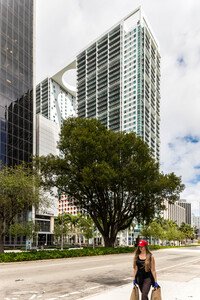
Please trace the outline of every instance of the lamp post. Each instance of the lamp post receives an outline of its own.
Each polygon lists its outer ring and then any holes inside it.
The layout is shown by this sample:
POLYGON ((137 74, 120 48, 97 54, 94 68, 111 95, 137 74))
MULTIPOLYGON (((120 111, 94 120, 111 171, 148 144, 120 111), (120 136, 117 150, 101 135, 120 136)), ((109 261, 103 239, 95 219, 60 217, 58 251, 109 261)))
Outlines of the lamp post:
POLYGON ((93 250, 95 247, 95 234, 94 229, 95 231, 95 226, 93 222, 93 250))
POLYGON ((198 238, 200 238, 200 200, 199 202, 199 210, 198 223, 198 238))
POLYGON ((64 210, 63 201, 65 200, 61 199, 61 195, 59 193, 60 200, 62 203, 62 208, 61 223, 61 250, 63 250, 63 214, 64 210))

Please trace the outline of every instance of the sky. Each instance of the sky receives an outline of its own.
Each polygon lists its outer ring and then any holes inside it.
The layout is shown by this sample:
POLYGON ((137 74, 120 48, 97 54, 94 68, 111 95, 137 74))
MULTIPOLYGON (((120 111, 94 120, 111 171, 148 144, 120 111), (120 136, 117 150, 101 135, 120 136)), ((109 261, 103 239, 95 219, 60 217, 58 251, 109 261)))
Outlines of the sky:
POLYGON ((161 170, 165 173, 173 172, 178 176, 182 176, 182 181, 185 185, 185 189, 180 198, 192 203, 192 212, 199 216, 200 206, 200 24, 199 20, 200 6, 199 0, 120 0, 36 0, 36 79, 37 83, 60 70, 75 58, 77 53, 139 6, 141 5, 160 45, 161 61, 161 170))

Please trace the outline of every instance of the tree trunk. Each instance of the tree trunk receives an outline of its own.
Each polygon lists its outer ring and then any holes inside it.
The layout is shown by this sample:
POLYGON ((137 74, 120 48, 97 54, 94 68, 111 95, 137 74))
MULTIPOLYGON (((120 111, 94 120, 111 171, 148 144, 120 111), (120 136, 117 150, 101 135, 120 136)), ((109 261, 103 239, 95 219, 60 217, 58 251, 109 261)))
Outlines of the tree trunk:
POLYGON ((105 247, 110 247, 114 248, 114 244, 116 239, 116 236, 111 237, 105 236, 103 236, 105 244, 105 247))
POLYGON ((0 235, 0 253, 4 253, 4 244, 3 240, 4 236, 2 235, 0 235))
POLYGON ((14 250, 16 247, 16 239, 17 239, 15 235, 14 237, 14 250))

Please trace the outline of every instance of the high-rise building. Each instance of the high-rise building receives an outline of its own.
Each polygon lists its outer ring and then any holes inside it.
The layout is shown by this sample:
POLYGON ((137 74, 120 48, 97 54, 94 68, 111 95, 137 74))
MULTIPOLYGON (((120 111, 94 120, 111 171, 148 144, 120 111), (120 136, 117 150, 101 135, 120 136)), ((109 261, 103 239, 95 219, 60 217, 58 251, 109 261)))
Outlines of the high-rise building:
POLYGON ((180 204, 176 202, 173 204, 168 204, 170 203, 166 200, 165 199, 164 204, 166 208, 161 212, 161 216, 166 220, 168 219, 174 221, 176 221, 178 226, 182 226, 180 225, 184 222, 186 222, 186 211, 184 207, 179 205, 180 204))
POLYGON ((3 165, 13 166, 22 162, 30 162, 30 157, 33 153, 33 92, 34 71, 33 56, 33 37, 34 39, 33 28, 34 0, 0 0, 0 160, 3 165))
POLYGON ((40 83, 36 87, 36 114, 39 115, 39 114, 58 125, 59 131, 61 127, 64 119, 68 118, 70 116, 76 116, 76 104, 75 93, 71 93, 65 88, 64 88, 52 78, 47 78, 40 83))
POLYGON ((191 216, 192 218, 191 211, 191 203, 188 203, 185 199, 181 199, 178 201, 178 205, 185 208, 186 217, 186 221, 185 222, 190 225, 191 225, 191 216))
MULTIPOLYGON (((63 121, 69 117, 73 117, 77 115, 76 110, 76 99, 75 97, 76 93, 73 88, 63 82, 63 74, 67 71, 75 68, 75 61, 51 77, 48 77, 36 86, 36 154, 40 156, 50 154, 62 156, 57 147, 57 143, 59 140, 59 134, 63 121)), ((75 215, 81 210, 78 207, 74 205, 74 199, 70 198, 69 195, 59 195, 59 198, 54 197, 54 205, 46 211, 46 221, 51 218, 52 215, 56 216, 60 213, 66 212, 75 215)), ((51 233, 48 232, 44 233, 39 234, 39 243, 44 237, 47 238, 47 243, 51 233)), ((38 211, 36 215, 36 221, 41 219, 44 214, 43 212, 38 211)))
POLYGON ((159 162, 160 156, 160 56, 158 43, 148 22, 140 6, 139 7, 80 52, 77 56, 77 96, 78 116, 88 118, 96 118, 100 120, 102 124, 115 131, 134 132, 142 138, 149 146, 155 159, 159 162))
POLYGON ((200 216, 196 216, 196 215, 192 213, 191 225, 194 226, 195 226, 200 229, 200 216))

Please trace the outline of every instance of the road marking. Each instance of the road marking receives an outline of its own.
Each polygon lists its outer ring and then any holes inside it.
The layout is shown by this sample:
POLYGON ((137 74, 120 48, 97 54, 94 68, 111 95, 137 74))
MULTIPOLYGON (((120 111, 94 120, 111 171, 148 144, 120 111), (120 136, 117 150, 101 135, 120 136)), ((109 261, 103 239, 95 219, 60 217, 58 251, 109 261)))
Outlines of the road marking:
POLYGON ((74 291, 76 292, 73 292, 63 295, 57 297, 60 298, 67 297, 71 295, 79 294, 82 292, 78 291, 74 291))
POLYGON ((97 286, 91 287, 81 291, 82 292, 78 291, 80 292, 76 291, 78 292, 72 292, 64 295, 58 296, 58 298, 62 298, 67 297, 71 295, 77 294, 91 290, 101 287, 103 285, 99 285, 97 286))
POLYGON ((180 251, 178 252, 190 252, 191 254, 195 252, 195 253, 199 253, 200 251, 200 249, 192 249, 194 250, 190 249, 184 249, 180 248, 182 249, 174 248, 170 248, 172 249, 162 249, 164 250, 176 252, 180 251))
MULTIPOLYGON (((63 257, 63 259, 61 262, 53 264, 52 262, 51 264, 44 266, 47 267, 52 267, 62 265, 62 266, 65 265, 76 264, 80 264, 80 260, 78 261, 71 262, 65 261, 65 262, 63 261, 64 259, 63 257)), ((100 259, 90 259, 90 262, 101 262, 101 257, 98 258, 100 259)), ((106 261, 109 260, 110 262, 110 258, 106 258, 102 261, 106 261)), ((115 257, 111 259, 115 259, 118 260, 117 256, 116 258, 115 257)), ((92 258, 90 257, 83 257, 86 258, 92 258)), ((30 266, 33 267, 39 267, 37 266, 30 266)), ((87 262, 84 262, 88 264, 88 260, 87 262)))
POLYGON ((96 286, 89 288, 88 288, 82 291, 83 292, 90 290, 91 290, 101 287, 103 285, 98 285, 100 286, 96 286))
POLYGON ((105 265, 107 266, 93 267, 94 268, 81 269, 81 271, 95 270, 100 268, 113 267, 113 265, 105 265))
POLYGON ((36 297, 36 293, 35 295, 33 295, 28 299, 30 300, 34 299, 36 297))
POLYGON ((187 264, 196 262, 200 261, 200 258, 197 260, 198 259, 190 261, 183 263, 179 263, 181 264, 174 265, 167 267, 157 270, 157 272, 161 272, 160 271, 168 269, 173 268, 180 266, 187 265, 187 264))
POLYGON ((80 291, 77 291, 69 293, 69 295, 73 295, 81 293, 80 291))
POLYGON ((11 294, 16 295, 20 295, 33 294, 37 294, 40 292, 34 291, 22 291, 20 292, 14 292, 11 294))

